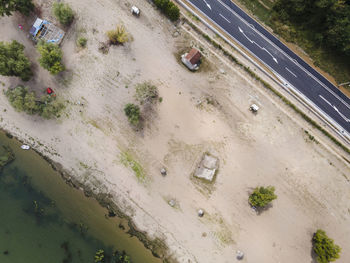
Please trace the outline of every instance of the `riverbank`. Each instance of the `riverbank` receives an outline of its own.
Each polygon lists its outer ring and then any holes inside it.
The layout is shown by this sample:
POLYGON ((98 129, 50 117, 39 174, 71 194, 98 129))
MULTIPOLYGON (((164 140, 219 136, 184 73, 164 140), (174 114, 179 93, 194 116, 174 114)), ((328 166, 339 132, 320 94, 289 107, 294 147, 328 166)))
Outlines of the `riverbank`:
POLYGON ((4 146, 11 151, 16 158, 5 166, 0 175, 1 199, 0 209, 5 212, 1 216, 0 261, 12 263, 31 262, 39 263, 44 262, 68 262, 72 263, 85 262, 93 262, 96 251, 103 249, 105 257, 110 257, 115 250, 129 254, 132 262, 140 262, 157 263, 162 262, 153 256, 136 237, 130 235, 127 220, 117 217, 106 210, 93 198, 86 198, 82 192, 68 185, 60 177, 57 171, 54 171, 49 163, 42 159, 40 155, 32 151, 23 151, 20 147, 21 143, 17 142, 15 138, 8 138, 0 131, 0 147, 4 146))
MULTIPOLYGON (((20 17, 0 18, 0 25, 4 32, 2 41, 15 39, 25 45, 27 53, 36 68, 34 79, 24 84, 40 95, 49 85, 65 102, 66 108, 58 120, 46 120, 14 111, 4 94, 0 94, 0 126, 14 135, 52 161, 57 169, 63 172, 66 179, 89 195, 96 196, 105 205, 130 218, 136 228, 149 240, 164 243, 168 249, 154 252, 163 260, 183 262, 231 262, 237 250, 245 252, 245 262, 303 262, 311 259, 311 240, 314 229, 322 228, 343 248, 350 242, 349 224, 350 220, 348 194, 350 190, 348 175, 350 171, 348 164, 325 144, 321 135, 294 112, 273 96, 240 67, 221 57, 186 24, 172 24, 146 1, 135 2, 142 12, 138 19, 131 15, 128 2, 107 0, 92 2, 68 1, 77 15, 62 44, 63 58, 67 71, 53 78, 37 64, 37 54, 33 45, 22 31, 17 30, 20 17), (161 98, 149 112, 141 105, 144 128, 136 130, 129 124, 123 110, 126 103, 138 103, 135 99, 135 85, 149 81, 155 85, 161 98), (273 207, 258 216, 247 203, 249 192, 258 185, 274 185, 278 199, 273 202, 273 207), (205 151, 219 159, 219 168, 213 185, 202 184, 191 177, 205 151), (99 43, 107 40, 105 32, 122 22, 134 40, 122 46, 112 46, 106 56, 98 51, 99 43), (204 67, 196 73, 189 72, 178 60, 180 50, 188 50, 194 45, 205 57, 204 67), (78 36, 85 36, 88 40, 86 49, 77 49, 75 43, 78 36), (259 105, 259 114, 253 115, 248 109, 252 103, 259 105), (198 208, 206 212, 201 219, 197 214, 198 208), (162 176, 160 171, 165 166, 168 175, 162 176)), ((21 83, 15 78, 0 77, 4 89, 21 83)), ((37 1, 42 4, 43 15, 50 17, 50 1, 37 1)), ((344 249, 340 259, 350 258, 349 251, 344 249)))

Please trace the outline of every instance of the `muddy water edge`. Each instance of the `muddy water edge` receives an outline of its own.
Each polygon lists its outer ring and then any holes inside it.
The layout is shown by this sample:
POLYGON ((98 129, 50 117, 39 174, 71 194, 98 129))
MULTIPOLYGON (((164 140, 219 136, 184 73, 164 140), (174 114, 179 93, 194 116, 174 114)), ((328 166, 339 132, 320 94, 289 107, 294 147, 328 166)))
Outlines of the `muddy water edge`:
POLYGON ((108 198, 104 197, 89 198, 82 191, 72 187, 74 184, 63 179, 64 174, 54 169, 55 164, 49 162, 33 150, 24 151, 20 148, 21 143, 4 132, 0 131, 0 155, 6 151, 4 146, 12 150, 15 156, 15 160, 5 166, 0 172, 0 263, 42 263, 95 262, 95 252, 102 249, 105 255, 105 262, 120 262, 111 260, 113 254, 116 250, 120 252, 125 251, 134 263, 159 263, 163 261, 154 255, 162 256, 166 249, 161 243, 147 240, 145 235, 135 230, 130 220, 108 202, 108 198))

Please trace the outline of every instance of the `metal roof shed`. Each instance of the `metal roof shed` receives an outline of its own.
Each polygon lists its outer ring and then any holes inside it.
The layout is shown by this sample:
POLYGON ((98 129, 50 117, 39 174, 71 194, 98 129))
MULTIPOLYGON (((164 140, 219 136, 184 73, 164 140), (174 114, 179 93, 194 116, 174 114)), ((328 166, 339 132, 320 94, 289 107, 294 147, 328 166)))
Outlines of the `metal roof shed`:
POLYGON ((65 32, 50 22, 46 20, 43 20, 39 18, 37 18, 29 32, 31 34, 34 41, 44 40, 46 42, 51 43, 60 44, 65 34, 65 32))

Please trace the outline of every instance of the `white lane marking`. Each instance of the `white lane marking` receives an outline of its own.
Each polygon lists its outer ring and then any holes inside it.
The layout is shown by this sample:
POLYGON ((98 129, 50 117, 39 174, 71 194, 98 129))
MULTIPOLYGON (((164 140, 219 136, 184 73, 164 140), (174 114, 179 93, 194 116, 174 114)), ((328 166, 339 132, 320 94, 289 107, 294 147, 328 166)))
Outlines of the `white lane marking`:
POLYGON ((206 0, 203 0, 209 9, 211 10, 211 7, 206 0))
MULTIPOLYGON (((286 57, 293 62, 302 70, 313 79, 320 85, 330 93, 342 103, 349 109, 350 109, 350 105, 340 97, 322 82, 302 66, 294 59, 292 58, 274 43, 257 30, 257 29, 253 28, 254 31, 269 43, 276 49, 282 53, 286 57)), ((249 26, 250 24, 239 15, 220 0, 217 1, 222 5, 230 12, 240 19, 243 23, 249 26)), ((225 29, 225 32, 235 39, 237 41, 233 36, 231 36, 225 29)), ((273 37, 279 41, 276 37, 271 34, 272 38, 273 37)), ((241 45, 249 50, 248 48, 241 44, 241 45)), ((263 60, 261 60, 263 63, 267 65, 263 60)), ((242 9, 237 6, 239 9, 243 11, 242 9)), ((293 51, 292 52, 293 54, 297 56, 293 51)), ((222 28, 219 24, 218 26, 222 28)), ((252 50, 250 52, 253 54, 252 50)), ((323 77, 321 74, 320 75, 323 77)))
POLYGON ((286 67, 284 68, 295 77, 297 78, 297 75, 291 71, 291 70, 286 67))
POLYGON ((230 21, 220 13, 218 14, 229 23, 231 23, 231 21, 230 21))
POLYGON ((349 119, 337 109, 337 107, 333 105, 321 95, 318 96, 320 97, 328 104, 337 112, 338 112, 338 113, 346 122, 350 122, 350 119, 349 119))
POLYGON ((274 61, 278 64, 278 62, 276 58, 264 47, 262 47, 258 44, 249 38, 239 26, 238 27, 239 31, 252 43, 256 44, 259 48, 265 51, 272 57, 274 61))

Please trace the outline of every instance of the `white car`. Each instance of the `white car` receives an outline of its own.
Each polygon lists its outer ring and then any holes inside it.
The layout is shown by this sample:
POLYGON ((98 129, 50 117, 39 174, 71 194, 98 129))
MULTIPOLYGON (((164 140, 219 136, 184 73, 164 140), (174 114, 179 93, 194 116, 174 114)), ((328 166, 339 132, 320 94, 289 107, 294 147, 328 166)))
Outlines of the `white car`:
POLYGON ((140 11, 139 8, 135 7, 137 6, 132 6, 131 11, 133 15, 139 16, 140 15, 140 11))

